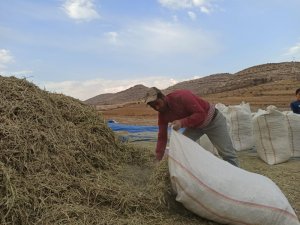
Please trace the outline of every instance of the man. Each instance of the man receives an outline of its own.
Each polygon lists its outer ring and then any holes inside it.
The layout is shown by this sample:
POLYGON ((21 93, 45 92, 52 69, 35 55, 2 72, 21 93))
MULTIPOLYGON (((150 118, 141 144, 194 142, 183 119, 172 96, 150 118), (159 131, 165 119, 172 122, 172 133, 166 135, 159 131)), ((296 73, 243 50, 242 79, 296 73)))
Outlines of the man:
POLYGON ((184 135, 196 141, 204 134, 206 134, 217 149, 221 157, 233 165, 239 167, 239 165, 235 150, 233 147, 228 131, 225 117, 215 109, 214 105, 197 96, 188 90, 177 90, 165 96, 160 90, 155 87, 151 87, 147 93, 145 99, 145 103, 152 107, 154 110, 158 111, 158 127, 159 125, 158 139, 156 147, 156 159, 159 160, 163 159, 165 149, 167 144, 168 134, 168 125, 171 121, 174 130, 178 130, 181 128, 185 128, 184 135))
POLYGON ((299 114, 300 114, 300 88, 298 88, 295 93, 296 96, 296 100, 291 103, 290 106, 291 109, 294 113, 299 114))

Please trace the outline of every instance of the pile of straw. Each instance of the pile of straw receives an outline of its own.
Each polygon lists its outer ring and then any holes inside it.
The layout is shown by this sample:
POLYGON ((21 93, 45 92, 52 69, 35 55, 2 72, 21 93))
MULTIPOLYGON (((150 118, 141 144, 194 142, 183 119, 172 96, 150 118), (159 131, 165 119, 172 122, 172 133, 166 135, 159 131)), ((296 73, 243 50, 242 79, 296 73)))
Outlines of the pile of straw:
POLYGON ((166 163, 162 163, 153 170, 151 154, 143 149, 138 148, 119 142, 102 117, 92 108, 75 99, 59 94, 55 94, 44 91, 24 79, 0 76, 0 208, 1 224, 5 225, 12 224, 105 224, 130 224, 134 225, 143 224, 213 224, 196 217, 187 211, 180 205, 176 204, 171 192, 166 163), (140 178, 145 175, 145 179, 140 178))

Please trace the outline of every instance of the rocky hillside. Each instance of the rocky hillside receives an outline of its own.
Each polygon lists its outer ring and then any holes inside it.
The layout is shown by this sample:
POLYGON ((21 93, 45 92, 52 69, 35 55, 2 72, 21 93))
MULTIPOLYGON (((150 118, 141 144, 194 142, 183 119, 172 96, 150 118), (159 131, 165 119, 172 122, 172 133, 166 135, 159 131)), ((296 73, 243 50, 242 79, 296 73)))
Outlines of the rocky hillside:
MULTIPOLYGON (((282 63, 271 63, 254 66, 243 70, 233 74, 225 73, 215 74, 192 80, 181 82, 167 88, 163 92, 168 93, 174 90, 181 89, 188 89, 199 95, 209 97, 217 102, 216 96, 221 97, 218 95, 235 98, 243 96, 246 92, 250 97, 252 96, 261 98, 264 94, 264 91, 272 92, 273 85, 278 96, 282 95, 289 95, 294 92, 294 88, 300 86, 300 62, 284 62, 282 63), (284 85, 277 85, 285 81, 289 81, 284 85)), ((99 95, 85 101, 85 103, 97 106, 101 105, 122 104, 129 102, 136 102, 143 98, 148 88, 142 85, 137 85, 124 91, 113 94, 105 94, 99 95)))
POLYGON ((300 62, 286 62, 284 63, 272 63, 255 66, 246 69, 238 72, 234 74, 225 73, 212 75, 205 77, 183 82, 177 84, 166 89, 167 93, 168 92, 178 89, 189 89, 193 91, 199 95, 203 95, 219 93, 260 85, 282 80, 298 80, 300 84, 300 62))
POLYGON ((144 97, 146 92, 150 88, 143 86, 145 85, 137 85, 125 90, 120 92, 114 93, 101 94, 91 98, 85 101, 85 103, 92 105, 106 105, 119 104, 129 102, 134 102, 138 101, 144 97))

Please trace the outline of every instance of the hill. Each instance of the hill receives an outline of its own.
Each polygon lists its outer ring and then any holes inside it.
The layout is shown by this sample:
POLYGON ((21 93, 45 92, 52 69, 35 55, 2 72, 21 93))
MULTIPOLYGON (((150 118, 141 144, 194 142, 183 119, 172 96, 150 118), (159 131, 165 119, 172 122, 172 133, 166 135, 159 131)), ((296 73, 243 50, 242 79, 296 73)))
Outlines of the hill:
MULTIPOLYGON (((300 62, 283 62, 281 63, 269 63, 250 67, 233 74, 225 73, 215 74, 200 78, 178 83, 163 90, 166 93, 179 89, 188 89, 192 91, 196 94, 202 96, 215 103, 221 102, 225 104, 237 104, 243 101, 249 102, 255 108, 266 106, 272 104, 277 104, 277 106, 285 109, 288 108, 288 104, 294 96, 294 90, 300 86, 300 62)), ((142 85, 136 85, 136 86, 114 94, 105 94, 99 95, 85 101, 85 103, 90 104, 101 110, 109 108, 107 105, 114 105, 122 108, 127 103, 137 102, 143 98, 148 88, 142 85)))
POLYGON ((145 93, 147 92, 148 88, 143 85, 136 85, 134 86, 121 92, 113 93, 101 94, 91 98, 85 101, 85 103, 92 105, 101 105, 101 104, 105 105, 118 104, 126 102, 132 102, 137 101, 144 97, 145 93))
POLYGON ((287 80, 299 80, 300 84, 300 62, 285 62, 283 63, 271 63, 260 65, 255 66, 245 69, 234 74, 227 73, 217 74, 212 75, 205 77, 183 82, 177 84, 173 86, 167 88, 166 91, 169 92, 178 89, 188 89, 193 90, 196 94, 201 95, 213 94, 218 93, 236 90, 238 89, 252 87, 263 84, 271 83, 276 81, 287 80))

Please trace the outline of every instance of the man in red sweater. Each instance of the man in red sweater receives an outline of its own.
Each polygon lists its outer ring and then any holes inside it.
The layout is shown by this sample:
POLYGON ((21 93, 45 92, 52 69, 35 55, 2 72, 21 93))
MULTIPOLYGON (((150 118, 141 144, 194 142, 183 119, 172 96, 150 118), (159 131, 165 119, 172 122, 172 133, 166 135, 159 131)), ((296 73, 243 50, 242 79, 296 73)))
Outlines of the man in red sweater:
POLYGON ((158 127, 159 125, 158 139, 156 147, 156 159, 160 160, 163 158, 167 143, 168 137, 168 126, 171 121, 174 130, 178 130, 181 128, 185 128, 183 134, 196 142, 203 134, 206 134, 217 149, 221 157, 233 165, 239 167, 239 163, 227 129, 227 126, 225 117, 215 109, 214 105, 197 96, 188 90, 177 90, 165 96, 160 90, 155 87, 151 87, 147 93, 144 101, 155 110, 158 111, 158 127))

